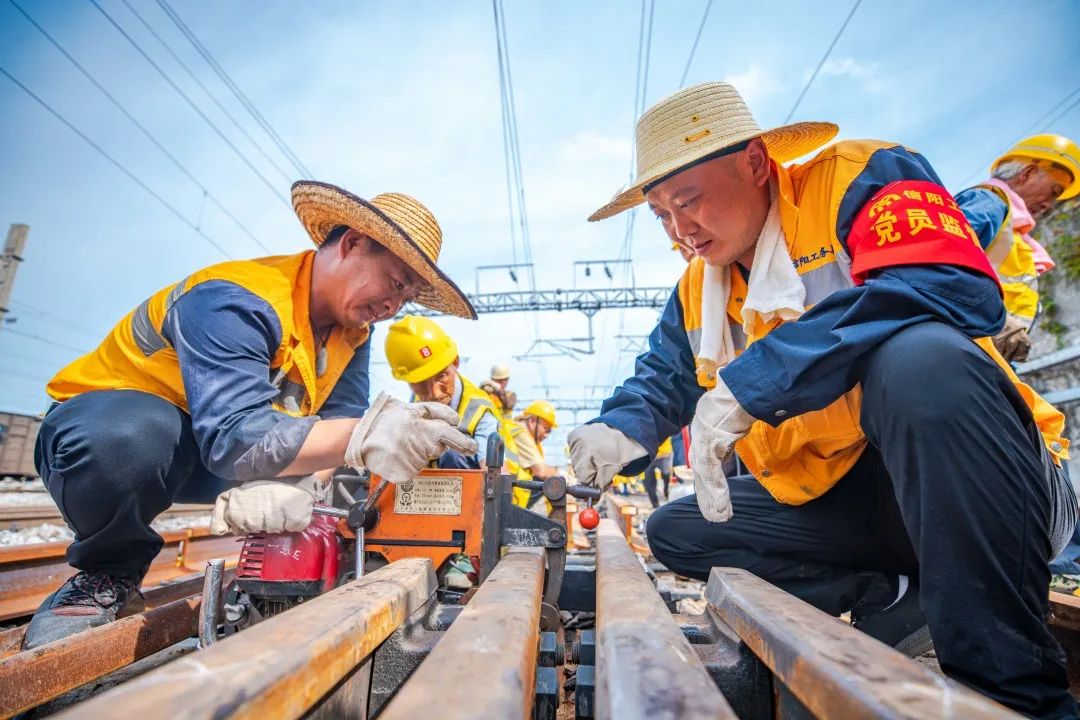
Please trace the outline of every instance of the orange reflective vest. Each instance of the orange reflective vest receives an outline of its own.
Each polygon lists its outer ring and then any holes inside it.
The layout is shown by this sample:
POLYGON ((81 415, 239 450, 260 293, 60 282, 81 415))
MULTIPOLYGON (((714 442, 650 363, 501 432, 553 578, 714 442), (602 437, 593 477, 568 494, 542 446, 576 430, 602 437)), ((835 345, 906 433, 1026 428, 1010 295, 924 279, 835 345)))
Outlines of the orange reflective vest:
POLYGON ((357 349, 368 337, 369 329, 348 330, 335 326, 325 342, 325 366, 320 368, 309 316, 312 268, 315 250, 297 254, 223 263, 199 270, 180 282, 159 290, 122 319, 94 351, 79 358, 58 372, 46 387, 49 395, 60 402, 94 390, 137 390, 156 395, 187 411, 188 407, 177 354, 165 338, 162 329, 168 310, 185 293, 203 282, 230 281, 268 302, 275 313, 282 329, 281 341, 269 364, 270 381, 281 390, 273 403, 274 408, 294 416, 314 416, 330 394, 357 349))
MULTIPOLYGON (((780 503, 799 505, 822 495, 851 469, 868 443, 860 425, 862 394, 859 384, 827 407, 788 419, 775 427, 760 421, 754 422, 748 434, 736 444, 736 451, 746 466, 780 503)), ((842 197, 845 189, 859 175, 875 151, 893 144, 870 141, 848 141, 828 148, 808 162, 790 169, 774 165, 779 191, 780 215, 789 253, 806 290, 806 309, 839 290, 852 287, 851 260, 835 232, 838 209, 833 199, 842 197)), ((1062 437, 1065 417, 1020 380, 986 337, 974 341, 1005 370, 1027 403, 1051 453, 1058 459, 1067 458, 1068 441, 1062 437)), ((697 257, 688 266, 677 287, 684 314, 684 327, 696 358, 700 350, 702 294, 704 263, 697 257)), ((731 267, 731 287, 727 310, 738 352, 782 324, 780 320, 758 325, 745 335, 741 323, 741 307, 748 285, 736 267, 731 267)), ((699 373, 698 384, 707 388, 715 386, 715 380, 699 373)))

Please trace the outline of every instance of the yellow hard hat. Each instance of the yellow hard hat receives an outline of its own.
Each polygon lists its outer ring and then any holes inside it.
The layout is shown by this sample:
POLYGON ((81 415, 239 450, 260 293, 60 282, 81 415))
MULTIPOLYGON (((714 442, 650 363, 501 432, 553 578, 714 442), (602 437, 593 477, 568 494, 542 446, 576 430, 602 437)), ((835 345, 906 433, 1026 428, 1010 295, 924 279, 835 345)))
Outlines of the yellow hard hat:
POLYGON ((992 164, 991 172, 995 171, 999 165, 1009 160, 1045 160, 1059 166, 1071 175, 1072 180, 1057 200, 1067 200, 1080 194, 1080 149, 1075 142, 1064 136, 1055 134, 1041 134, 1021 140, 992 164))
POLYGON ((546 422, 553 429, 558 427, 556 420, 556 414, 554 406, 550 402, 542 400, 536 400, 529 404, 522 413, 522 416, 531 415, 536 417, 546 422))
POLYGON ((408 315, 390 326, 385 341, 385 353, 394 378, 409 383, 422 382, 438 374, 454 362, 458 355, 458 349, 454 341, 431 318, 408 315))

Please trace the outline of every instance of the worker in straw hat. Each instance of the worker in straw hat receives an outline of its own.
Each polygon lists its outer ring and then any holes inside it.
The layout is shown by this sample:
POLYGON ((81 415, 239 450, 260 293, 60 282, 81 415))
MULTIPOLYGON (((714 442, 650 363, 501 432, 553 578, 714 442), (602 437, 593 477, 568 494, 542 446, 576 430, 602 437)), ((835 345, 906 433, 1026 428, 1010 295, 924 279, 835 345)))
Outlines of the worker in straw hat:
POLYGON ((1004 328, 995 338, 995 345, 1007 360, 1021 362, 1027 359, 1031 344, 1028 332, 1034 323, 1039 308, 1038 277, 1054 267, 1054 262, 1046 251, 1031 235, 1038 217, 1047 214, 1058 202, 1080 195, 1080 149, 1071 139, 1055 134, 1042 134, 1023 139, 993 163, 990 178, 978 185, 958 193, 957 199, 963 206, 1002 284, 1008 317, 1004 328))
POLYGON ((843 141, 826 147, 837 126, 813 121, 761 131, 734 87, 712 82, 680 91, 651 107, 636 123, 637 176, 589 219, 600 220, 645 203, 667 231, 691 246, 697 255, 687 266, 634 372, 603 405, 601 416, 570 434, 571 461, 579 480, 605 485, 615 473, 635 474, 648 465, 661 441, 692 420, 691 458, 696 494, 669 503, 652 513, 646 530, 654 556, 677 573, 704 580, 716 565, 744 568, 834 616, 849 611, 855 627, 910 654, 934 645, 944 672, 1028 716, 1074 716, 1062 651, 1048 632, 1047 563, 1076 525, 1076 499, 1060 465, 1067 452, 1062 415, 1017 379, 990 340, 1006 319, 1000 285, 969 223, 926 159, 895 142, 843 141), (725 479, 721 464, 734 451, 752 474, 725 479), (817 154, 802 164, 783 165, 816 150, 817 154))
POLYGON ((292 186, 292 206, 317 249, 290 255, 223 263, 198 270, 154 294, 121 320, 96 349, 62 369, 46 387, 55 401, 41 425, 35 452, 41 477, 76 535, 66 559, 80 571, 41 604, 26 633, 24 647, 33 647, 111 620, 134 603, 140 581, 163 542, 149 523, 174 502, 208 502, 217 497, 211 528, 216 534, 297 531, 309 524, 314 502, 323 495, 325 471, 343 464, 372 471, 392 481, 405 481, 447 449, 475 453, 476 443, 456 429, 457 413, 438 403, 406 404, 381 394, 369 407, 370 325, 394 315, 408 300, 460 317, 476 318, 468 299, 436 265, 443 241, 432 212, 410 196, 390 192, 368 201, 332 185, 304 181, 292 186))

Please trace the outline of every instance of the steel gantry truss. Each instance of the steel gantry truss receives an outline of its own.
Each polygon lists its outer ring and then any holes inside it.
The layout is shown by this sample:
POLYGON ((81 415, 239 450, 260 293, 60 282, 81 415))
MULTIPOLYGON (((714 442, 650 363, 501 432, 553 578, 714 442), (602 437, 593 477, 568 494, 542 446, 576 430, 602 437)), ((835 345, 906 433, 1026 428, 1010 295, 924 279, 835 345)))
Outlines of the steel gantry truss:
MULTIPOLYGON (((602 309, 635 308, 663 309, 672 291, 671 287, 624 287, 620 288, 609 288, 537 290, 529 290, 473 294, 468 296, 478 314, 492 313, 552 311, 558 312, 570 310, 579 311, 591 316, 602 309)), ((436 316, 443 313, 411 304, 400 313, 424 316, 436 316)))

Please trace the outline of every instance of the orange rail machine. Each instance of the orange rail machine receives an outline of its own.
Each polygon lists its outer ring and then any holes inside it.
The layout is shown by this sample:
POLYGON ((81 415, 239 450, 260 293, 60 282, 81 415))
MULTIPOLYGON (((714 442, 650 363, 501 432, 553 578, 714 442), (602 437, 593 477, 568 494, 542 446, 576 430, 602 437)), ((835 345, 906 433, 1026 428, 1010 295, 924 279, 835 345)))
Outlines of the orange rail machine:
MULTIPOLYGON (((521 482, 501 473, 504 448, 501 439, 495 434, 488 441, 488 470, 426 469, 412 480, 395 485, 373 475, 367 483, 366 495, 357 500, 358 488, 348 491, 349 478, 335 477, 334 495, 349 507, 317 506, 314 520, 304 532, 246 537, 234 581, 225 594, 223 609, 220 589, 204 591, 203 628, 215 628, 223 622, 227 634, 362 575, 367 565, 377 562, 376 554, 389 563, 405 557, 428 557, 436 570, 441 570, 454 555, 464 554, 471 559, 474 583, 483 583, 500 559, 503 547, 543 547, 547 553, 547 570, 542 609, 542 628, 553 630, 559 625, 558 600, 564 577, 568 531, 566 520, 566 495, 592 500, 600 497, 598 488, 568 485, 563 477, 521 482), (513 488, 522 487, 542 493, 552 508, 548 516, 512 504, 513 488)), ((352 484, 363 483, 353 474, 352 484)))

